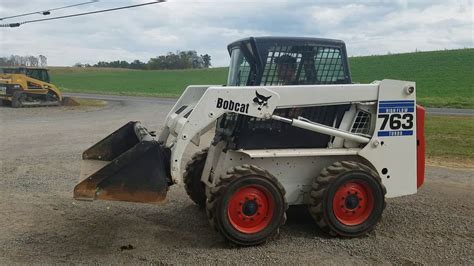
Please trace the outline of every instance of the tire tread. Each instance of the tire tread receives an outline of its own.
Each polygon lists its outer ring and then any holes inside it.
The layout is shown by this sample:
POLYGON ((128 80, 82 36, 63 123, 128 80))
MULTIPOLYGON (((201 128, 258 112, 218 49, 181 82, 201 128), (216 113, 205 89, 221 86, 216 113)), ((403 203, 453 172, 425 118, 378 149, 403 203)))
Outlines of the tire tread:
MULTIPOLYGON (((331 229, 323 213, 324 209, 323 207, 324 195, 332 183, 336 181, 341 174, 350 171, 355 171, 360 170, 368 173, 375 178, 382 188, 383 196, 386 194, 386 189, 381 180, 380 176, 373 169, 366 165, 358 162, 350 161, 343 161, 339 162, 336 162, 322 170, 319 175, 314 178, 310 195, 310 199, 309 212, 321 230, 334 236, 341 235, 331 229)), ((368 233, 374 229, 373 227, 365 233, 368 233)), ((384 201, 383 210, 386 205, 384 201)), ((381 216, 377 222, 380 220, 381 216)))
MULTIPOLYGON (((225 176, 221 177, 215 187, 206 187, 206 189, 208 196, 206 203, 206 211, 210 225, 216 232, 220 232, 217 223, 217 213, 219 206, 218 202, 221 196, 227 188, 230 183, 235 180, 242 177, 252 175, 257 175, 266 178, 276 185, 279 191, 282 193, 284 201, 284 210, 283 217, 276 229, 271 236, 268 237, 263 241, 256 244, 264 243, 271 239, 275 238, 279 233, 279 228, 286 223, 287 218, 286 213, 288 206, 285 196, 285 189, 277 179, 266 170, 255 165, 244 164, 244 165, 232 167, 227 171, 225 176)), ((233 244, 242 245, 250 245, 246 243, 238 243, 234 242, 233 244)))
POLYGON ((202 169, 204 166, 207 157, 208 151, 208 147, 194 154, 191 159, 186 165, 184 174, 183 175, 183 181, 187 195, 189 196, 192 201, 202 208, 204 208, 206 203, 206 195, 205 191, 204 184, 202 190, 196 187, 194 183, 196 178, 200 178, 202 173, 202 169))

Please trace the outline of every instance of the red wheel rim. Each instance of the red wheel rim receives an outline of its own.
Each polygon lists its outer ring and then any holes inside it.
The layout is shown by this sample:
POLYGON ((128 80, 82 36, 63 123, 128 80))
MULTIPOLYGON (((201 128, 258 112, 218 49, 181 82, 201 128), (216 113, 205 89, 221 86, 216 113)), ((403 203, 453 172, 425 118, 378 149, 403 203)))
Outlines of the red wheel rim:
POLYGON ((372 212, 374 207, 374 197, 372 189, 370 188, 368 184, 362 181, 349 181, 340 186, 335 193, 333 200, 333 211, 337 220, 343 224, 349 226, 353 226, 361 224, 366 221, 372 212))
POLYGON ((227 214, 230 224, 237 230, 242 233, 250 234, 257 233, 265 229, 270 223, 273 217, 274 209, 275 207, 274 200, 270 192, 264 187, 253 185, 240 188, 229 199, 227 207, 227 214))

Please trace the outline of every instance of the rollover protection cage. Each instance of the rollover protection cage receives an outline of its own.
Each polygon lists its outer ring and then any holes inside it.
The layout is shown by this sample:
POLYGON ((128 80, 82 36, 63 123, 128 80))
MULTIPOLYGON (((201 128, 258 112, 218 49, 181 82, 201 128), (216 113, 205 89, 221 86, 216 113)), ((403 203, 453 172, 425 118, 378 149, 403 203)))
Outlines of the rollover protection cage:
MULTIPOLYGON (((231 68, 229 72, 228 86, 251 86, 255 85, 264 86, 334 84, 352 84, 345 43, 339 40, 316 38, 262 37, 255 38, 251 37, 234 42, 228 45, 228 50, 231 56, 231 68), (289 75, 289 71, 294 71, 294 75, 289 75), (283 81, 280 76, 288 78, 283 81)), ((222 119, 219 124, 219 130, 228 134, 230 138, 235 138, 235 148, 240 149, 281 148, 300 148, 304 147, 321 148, 327 145, 330 136, 293 127, 281 121, 264 120, 236 114, 231 114, 222 119)), ((327 106, 317 106, 296 108, 280 108, 275 113, 284 117, 291 117, 302 116, 320 124, 338 127, 344 114, 348 109, 350 105, 346 104, 338 104, 327 106)))

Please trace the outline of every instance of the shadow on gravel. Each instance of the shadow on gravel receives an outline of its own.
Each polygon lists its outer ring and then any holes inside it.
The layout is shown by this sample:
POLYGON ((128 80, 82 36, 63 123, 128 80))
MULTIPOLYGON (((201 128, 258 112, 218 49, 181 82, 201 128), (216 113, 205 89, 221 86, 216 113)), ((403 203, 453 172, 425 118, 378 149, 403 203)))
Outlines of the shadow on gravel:
MULTIPOLYGON (((178 250, 208 250, 212 252, 218 252, 235 249, 210 227, 205 211, 188 201, 182 202, 171 200, 168 204, 156 206, 109 202, 77 202, 72 206, 65 202, 56 208, 62 210, 61 215, 50 218, 48 224, 25 233, 18 241, 23 242, 23 246, 29 247, 27 253, 32 256, 40 254, 45 258, 53 258, 69 261, 81 261, 86 257, 94 261, 99 261, 104 258, 134 254, 134 256, 147 256, 151 254, 162 257, 169 252, 173 253, 178 250)), ((317 238, 326 239, 330 237, 318 229, 305 206, 293 206, 287 210, 287 222, 281 229, 281 236, 269 244, 266 248, 295 239, 313 239, 317 238)), ((42 210, 43 215, 51 210, 42 210)))
POLYGON ((282 227, 282 231, 286 231, 290 234, 294 236, 304 237, 309 238, 319 237, 324 238, 331 238, 327 234, 320 230, 310 214, 306 205, 297 205, 295 206, 290 206, 287 211, 287 220, 286 224, 282 227))
POLYGON ((134 247, 134 251, 162 248, 168 249, 197 248, 224 248, 228 246, 219 235, 210 228, 205 211, 192 204, 187 206, 180 207, 173 204, 153 206, 138 206, 131 204, 113 203, 111 209, 107 211, 100 211, 95 207, 85 204, 79 209, 70 215, 75 216, 82 216, 77 218, 71 217, 66 218, 75 222, 70 223, 69 236, 63 241, 68 241, 67 245, 76 247, 91 255, 99 255, 106 251, 119 251, 121 247, 130 245, 134 247))

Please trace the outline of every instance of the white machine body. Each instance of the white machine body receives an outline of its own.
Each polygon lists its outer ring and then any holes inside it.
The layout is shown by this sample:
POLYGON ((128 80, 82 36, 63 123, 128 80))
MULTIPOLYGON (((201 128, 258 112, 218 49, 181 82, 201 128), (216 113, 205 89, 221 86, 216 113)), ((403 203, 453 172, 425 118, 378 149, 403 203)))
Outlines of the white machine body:
POLYGON ((236 113, 264 120, 269 119, 281 121, 303 129, 333 136, 326 148, 260 149, 228 149, 222 140, 211 144, 201 180, 208 186, 213 187, 222 175, 231 167, 244 164, 253 164, 268 170, 285 187, 287 203, 291 205, 308 203, 308 196, 313 179, 325 167, 336 161, 346 160, 362 162, 376 170, 387 190, 386 197, 395 197, 417 193, 416 91, 414 82, 393 80, 383 80, 367 84, 319 85, 229 87, 221 86, 191 86, 187 88, 168 115, 159 140, 167 143, 171 150, 171 174, 173 182, 178 183, 182 181, 183 168, 181 169, 184 152, 189 143, 199 144, 200 136, 216 125, 216 121, 226 113, 236 113), (345 112, 341 122, 337 128, 319 124, 302 117, 291 118, 275 115, 276 109, 331 105, 350 104, 349 110, 345 112), (255 100, 255 94, 265 96, 255 100))

